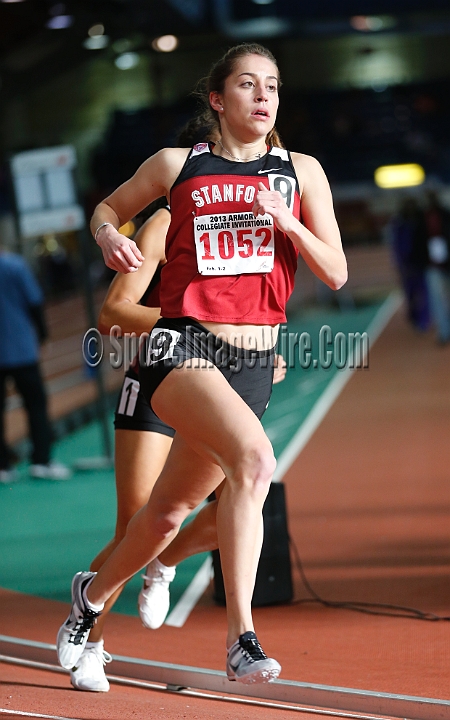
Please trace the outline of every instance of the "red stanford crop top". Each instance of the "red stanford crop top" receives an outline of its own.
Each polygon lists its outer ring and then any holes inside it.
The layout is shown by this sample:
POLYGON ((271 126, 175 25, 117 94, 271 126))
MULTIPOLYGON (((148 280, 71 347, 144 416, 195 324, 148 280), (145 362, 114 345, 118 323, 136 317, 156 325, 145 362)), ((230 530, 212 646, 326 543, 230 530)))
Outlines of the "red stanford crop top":
POLYGON ((285 306, 293 288, 298 252, 288 236, 276 228, 270 215, 253 217, 252 209, 259 182, 263 182, 268 189, 279 190, 294 216, 300 219, 300 198, 298 182, 288 150, 274 147, 260 159, 245 163, 233 162, 212 153, 213 144, 202 143, 193 147, 171 191, 170 203, 172 215, 166 243, 166 262, 161 273, 161 313, 163 317, 190 317, 205 321, 241 324, 277 324, 286 320, 285 306))

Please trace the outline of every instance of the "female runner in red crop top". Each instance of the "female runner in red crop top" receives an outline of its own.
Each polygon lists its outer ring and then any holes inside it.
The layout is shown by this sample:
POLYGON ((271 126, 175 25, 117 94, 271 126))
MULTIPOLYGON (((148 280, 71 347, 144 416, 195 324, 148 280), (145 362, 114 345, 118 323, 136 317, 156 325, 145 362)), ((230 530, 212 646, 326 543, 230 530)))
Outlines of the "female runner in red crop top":
POLYGON ((290 292, 297 251, 318 278, 335 290, 346 282, 347 270, 327 180, 317 160, 302 154, 283 155, 284 165, 277 166, 273 148, 280 145, 274 126, 278 105, 279 72, 272 54, 261 46, 244 44, 231 49, 213 68, 206 83, 209 106, 219 125, 220 139, 210 150, 207 173, 213 176, 210 184, 197 163, 206 147, 165 149, 148 159, 132 177, 97 207, 90 225, 109 267, 124 272, 136 271, 143 259, 137 247, 116 229, 159 195, 170 196, 172 215, 161 287, 162 318, 153 329, 146 368, 141 368, 141 377, 146 377, 146 394, 159 418, 177 430, 171 451, 148 504, 133 517, 124 539, 97 573, 77 573, 72 584, 73 609, 57 635, 59 661, 66 668, 76 664, 89 630, 108 598, 129 578, 161 552, 175 536, 184 518, 226 477, 217 510, 217 529, 227 603, 227 676, 239 682, 268 682, 279 675, 280 664, 265 655, 253 630, 251 601, 262 538, 262 508, 276 464, 272 449, 258 418, 264 399, 259 395, 268 385, 265 368, 276 341, 277 325, 284 317, 284 304, 290 292), (188 161, 196 166, 181 184, 177 182, 188 161), (293 166, 295 178, 290 177, 285 158, 293 166))

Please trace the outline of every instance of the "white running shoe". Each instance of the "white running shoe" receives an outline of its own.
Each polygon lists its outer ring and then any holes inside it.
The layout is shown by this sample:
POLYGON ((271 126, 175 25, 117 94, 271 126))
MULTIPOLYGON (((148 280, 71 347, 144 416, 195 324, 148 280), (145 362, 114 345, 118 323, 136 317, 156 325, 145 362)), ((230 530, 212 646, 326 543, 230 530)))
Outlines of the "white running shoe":
POLYGON ((228 649, 226 668, 227 676, 230 681, 235 681, 246 684, 257 683, 267 683, 277 678, 282 668, 277 661, 272 658, 268 658, 262 649, 257 639, 256 635, 252 630, 240 635, 237 641, 228 649))
POLYGON ((72 607, 69 616, 65 622, 60 628, 57 637, 57 649, 58 659, 62 667, 66 669, 70 669, 75 666, 83 651, 91 629, 95 623, 104 606, 97 611, 87 607, 83 594, 97 573, 90 572, 79 572, 74 577, 72 583, 72 607))
POLYGON ((156 557, 147 567, 144 575, 142 576, 144 580, 144 585, 139 595, 138 601, 139 613, 142 622, 145 627, 151 629, 157 629, 163 624, 169 610, 170 604, 170 597, 169 586, 175 576, 176 571, 176 567, 168 567, 164 565, 156 557))
POLYGON ((29 471, 31 477, 38 479, 44 479, 58 481, 66 480, 71 477, 71 470, 64 464, 52 461, 47 464, 31 464, 29 471))
POLYGON ((103 643, 98 643, 95 647, 85 648, 82 654, 75 665, 70 671, 70 680, 73 687, 78 690, 94 692, 108 692, 110 687, 105 672, 104 666, 108 663, 112 661, 111 655, 104 650, 103 643))

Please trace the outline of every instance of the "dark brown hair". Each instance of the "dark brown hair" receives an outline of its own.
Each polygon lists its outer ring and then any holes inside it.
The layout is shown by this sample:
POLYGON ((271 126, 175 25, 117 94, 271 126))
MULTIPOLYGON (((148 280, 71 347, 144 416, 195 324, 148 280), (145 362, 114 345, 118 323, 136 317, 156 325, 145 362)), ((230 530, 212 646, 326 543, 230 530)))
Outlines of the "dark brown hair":
MULTIPOLYGON (((276 60, 272 53, 265 47, 256 43, 242 43, 231 48, 212 66, 209 73, 199 84, 196 94, 201 98, 203 105, 203 111, 200 116, 206 126, 214 126, 220 135, 220 125, 218 112, 213 110, 209 101, 209 96, 211 92, 223 93, 226 80, 233 72, 236 64, 238 60, 249 55, 258 55, 271 61, 276 66, 278 78, 278 86, 281 86, 281 81, 276 60)), ((269 146, 284 147, 282 142, 275 127, 266 135, 266 142, 269 146)))
POLYGON ((177 147, 191 147, 198 143, 210 140, 215 140, 217 136, 217 126, 216 122, 212 116, 207 117, 204 112, 195 116, 188 121, 177 134, 176 143, 177 147))

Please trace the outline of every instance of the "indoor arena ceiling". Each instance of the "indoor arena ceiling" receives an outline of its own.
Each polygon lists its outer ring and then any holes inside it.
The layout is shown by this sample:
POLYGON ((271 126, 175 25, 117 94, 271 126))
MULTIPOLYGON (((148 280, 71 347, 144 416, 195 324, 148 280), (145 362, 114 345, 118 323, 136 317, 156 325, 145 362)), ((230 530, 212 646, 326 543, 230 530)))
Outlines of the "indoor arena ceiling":
POLYGON ((0 98, 21 92, 90 59, 90 51, 85 44, 90 27, 101 24, 111 42, 131 38, 152 53, 151 42, 159 35, 172 34, 179 38, 181 46, 222 45, 243 40, 332 35, 339 35, 365 31, 437 34, 450 34, 450 0, 338 0, 229 0, 64 0, 0 0, 0 98), (370 16, 365 26, 364 16, 370 16))

